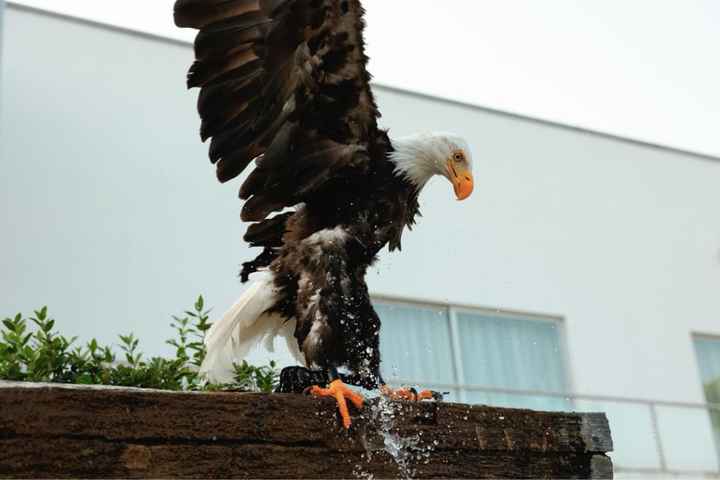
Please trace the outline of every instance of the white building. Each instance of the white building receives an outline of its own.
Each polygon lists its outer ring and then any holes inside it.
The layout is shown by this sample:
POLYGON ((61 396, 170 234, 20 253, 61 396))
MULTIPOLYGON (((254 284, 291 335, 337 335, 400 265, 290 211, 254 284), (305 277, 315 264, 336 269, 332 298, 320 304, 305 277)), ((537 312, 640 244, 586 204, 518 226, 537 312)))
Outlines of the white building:
MULTIPOLYGON (((569 127, 376 86, 384 126, 395 136, 420 130, 453 130, 469 139, 474 148, 476 192, 467 202, 455 202, 449 186, 438 179, 420 197, 424 216, 416 229, 405 235, 402 254, 386 254, 368 279, 384 322, 383 345, 386 377, 451 391, 451 400, 546 408, 606 411, 611 421, 616 447, 613 457, 619 472, 720 475, 720 214, 720 160, 569 127)), ((0 314, 5 316, 46 304, 65 332, 112 343, 118 333, 136 332, 150 354, 165 353, 170 315, 181 311, 201 292, 219 312, 239 297, 238 265, 256 254, 243 244, 236 183, 219 186, 196 134, 195 93, 185 92, 184 77, 192 55, 188 44, 8 4, 4 14, 0 110, 0 314)))

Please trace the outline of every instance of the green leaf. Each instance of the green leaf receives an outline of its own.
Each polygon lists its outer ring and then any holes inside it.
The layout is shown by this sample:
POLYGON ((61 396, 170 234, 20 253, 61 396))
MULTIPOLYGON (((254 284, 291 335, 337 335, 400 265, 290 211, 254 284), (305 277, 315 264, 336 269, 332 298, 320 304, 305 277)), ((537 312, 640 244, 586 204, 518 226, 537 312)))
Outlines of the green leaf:
POLYGON ((119 347, 127 363, 115 364, 116 356, 111 347, 100 345, 95 338, 80 346, 73 347, 78 337, 66 337, 54 330, 57 325, 55 320, 48 318, 47 306, 35 311, 35 316, 24 319, 21 313, 12 318, 3 319, 0 331, 0 379, 61 382, 70 383, 119 385, 177 390, 240 389, 258 391, 271 391, 278 380, 274 362, 262 367, 251 365, 244 361, 235 367, 235 382, 228 385, 211 385, 197 372, 206 354, 204 340, 205 334, 212 324, 208 320, 209 310, 205 311, 205 300, 200 295, 193 305, 194 311, 186 311, 184 317, 172 316, 171 326, 177 338, 166 340, 167 344, 176 348, 174 358, 153 357, 145 362, 139 348, 139 339, 133 334, 119 335, 119 347), (37 325, 38 329, 29 329, 27 325, 29 321, 37 325))

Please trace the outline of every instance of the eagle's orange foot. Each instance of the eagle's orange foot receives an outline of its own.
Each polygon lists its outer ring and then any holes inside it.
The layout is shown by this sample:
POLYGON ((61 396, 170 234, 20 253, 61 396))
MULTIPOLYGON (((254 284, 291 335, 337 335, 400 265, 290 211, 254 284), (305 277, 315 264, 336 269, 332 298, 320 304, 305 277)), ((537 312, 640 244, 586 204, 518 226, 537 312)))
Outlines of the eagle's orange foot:
POLYGON ((382 394, 392 400, 422 401, 423 400, 442 399, 442 394, 429 390, 423 390, 418 393, 414 388, 405 388, 393 389, 383 384, 380 388, 382 394))
POLYGON ((306 392, 313 396, 322 397, 332 396, 336 399, 344 428, 349 429, 351 425, 351 421, 349 413, 346 399, 349 399, 354 406, 358 409, 362 409, 364 402, 364 397, 351 389, 339 379, 331 382, 328 388, 322 388, 318 386, 309 387, 306 392))

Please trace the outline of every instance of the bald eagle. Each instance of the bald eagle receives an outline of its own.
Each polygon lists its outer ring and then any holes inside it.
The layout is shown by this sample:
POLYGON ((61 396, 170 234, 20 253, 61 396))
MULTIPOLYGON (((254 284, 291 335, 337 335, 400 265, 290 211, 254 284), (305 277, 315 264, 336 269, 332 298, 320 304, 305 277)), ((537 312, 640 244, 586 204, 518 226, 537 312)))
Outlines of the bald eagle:
POLYGON ((240 219, 251 223, 243 237, 251 246, 263 248, 260 256, 242 265, 241 278, 245 283, 253 273, 252 284, 224 317, 213 325, 206 338, 208 353, 201 369, 213 382, 230 380, 232 366, 261 341, 270 345, 276 336, 284 337, 297 360, 310 372, 319 371, 309 393, 336 398, 344 427, 351 425, 347 400, 360 409, 364 399, 347 384, 379 389, 395 398, 426 398, 427 390, 417 395, 387 388, 380 372, 379 337, 380 321, 371 303, 364 275, 383 247, 399 251, 403 229, 412 227, 418 214, 418 195, 431 177, 439 175, 449 179, 459 200, 467 198, 473 190, 470 148, 460 136, 443 133, 421 134, 393 139, 377 125, 379 114, 369 82, 363 36, 364 12, 359 0, 176 0, 174 12, 176 26, 199 29, 194 45, 196 59, 188 72, 187 87, 200 87, 198 103, 202 141, 212 138, 208 152, 220 182, 232 181, 254 162, 254 167, 242 184, 239 195, 244 201, 240 219))

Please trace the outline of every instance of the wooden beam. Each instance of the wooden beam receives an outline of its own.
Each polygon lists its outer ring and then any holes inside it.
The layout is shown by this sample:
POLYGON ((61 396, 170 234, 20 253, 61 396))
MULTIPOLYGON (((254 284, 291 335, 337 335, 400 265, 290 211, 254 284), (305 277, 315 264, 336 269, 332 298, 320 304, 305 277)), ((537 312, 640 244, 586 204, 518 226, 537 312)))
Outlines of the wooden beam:
POLYGON ((0 382, 0 478, 67 477, 139 478, 144 477, 185 478, 308 478, 391 477, 442 478, 612 478, 612 464, 605 454, 613 449, 605 414, 556 413, 444 403, 401 403, 372 400, 354 418, 353 428, 347 433, 340 427, 333 401, 289 394, 217 393, 181 393, 106 387, 88 387, 0 382))

